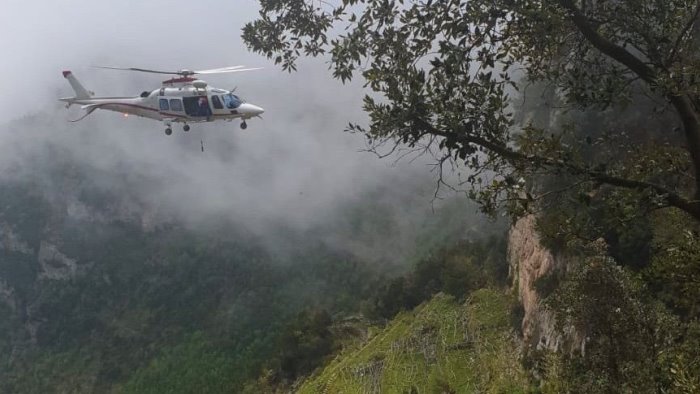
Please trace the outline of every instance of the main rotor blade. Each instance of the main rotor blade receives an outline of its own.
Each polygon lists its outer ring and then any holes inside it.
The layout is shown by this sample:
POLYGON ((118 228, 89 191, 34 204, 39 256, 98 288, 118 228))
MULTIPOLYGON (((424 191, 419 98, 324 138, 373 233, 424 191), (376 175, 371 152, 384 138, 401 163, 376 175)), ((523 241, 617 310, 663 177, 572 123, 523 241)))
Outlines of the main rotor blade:
POLYGON ((263 68, 224 68, 222 69, 216 69, 206 70, 194 71, 195 74, 210 74, 231 73, 258 70, 263 68))
POLYGON ((180 71, 168 71, 156 70, 137 68, 124 68, 120 67, 102 66, 94 66, 95 68, 110 69, 117 70, 134 71, 150 73, 165 74, 176 75, 180 75, 184 72, 180 71))
POLYGON ((170 71, 146 69, 129 67, 129 68, 106 66, 93 66, 97 68, 130 71, 161 74, 176 75, 189 76, 199 74, 211 74, 230 73, 248 71, 257 70, 262 68, 243 68, 246 66, 238 65, 239 66, 234 66, 212 69, 199 70, 195 71, 185 69, 177 71, 170 71))
POLYGON ((231 66, 219 68, 200 70, 196 70, 193 72, 198 73, 208 73, 232 70, 244 68, 246 66, 241 65, 237 65, 235 66, 231 66))

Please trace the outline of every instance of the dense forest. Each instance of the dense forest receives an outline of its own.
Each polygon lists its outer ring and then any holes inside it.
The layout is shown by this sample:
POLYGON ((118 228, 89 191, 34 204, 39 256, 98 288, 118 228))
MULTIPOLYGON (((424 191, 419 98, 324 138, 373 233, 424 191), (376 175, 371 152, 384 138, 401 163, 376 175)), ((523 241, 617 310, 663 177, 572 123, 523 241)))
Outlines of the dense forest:
MULTIPOLYGON (((253 381, 265 366, 279 365, 279 375, 288 381, 309 372, 336 349, 315 344, 312 351, 297 349, 288 336, 368 309, 373 320, 389 318, 395 308, 416 304, 422 298, 384 306, 369 304, 374 297, 384 292, 387 281, 410 270, 410 266, 452 243, 501 231, 503 226, 475 218, 475 208, 459 198, 430 205, 430 188, 421 187, 394 192, 380 189, 366 191, 363 197, 340 206, 334 216, 305 229, 281 225, 262 234, 247 230, 244 224, 222 217, 193 225, 175 216, 156 215, 149 203, 129 201, 130 188, 116 193, 111 186, 128 174, 91 167, 54 147, 42 152, 45 162, 30 177, 5 179, 0 186, 2 240, 0 265, 1 307, 0 340, 0 392, 240 392, 245 382, 253 381), (410 214, 410 227, 402 218, 410 214)), ((20 120, 21 127, 36 126, 35 120, 20 120)))

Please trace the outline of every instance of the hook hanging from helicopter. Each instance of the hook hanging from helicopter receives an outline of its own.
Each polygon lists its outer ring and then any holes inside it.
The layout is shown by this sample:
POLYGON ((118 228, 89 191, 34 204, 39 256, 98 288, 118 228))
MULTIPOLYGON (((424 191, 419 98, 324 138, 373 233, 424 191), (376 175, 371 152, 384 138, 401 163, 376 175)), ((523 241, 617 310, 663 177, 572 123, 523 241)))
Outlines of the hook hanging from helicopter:
POLYGON ((190 131, 190 123, 208 122, 220 120, 231 121, 235 119, 241 119, 241 129, 247 129, 246 120, 260 116, 265 111, 262 107, 249 103, 234 94, 235 87, 231 90, 220 89, 208 85, 205 81, 194 77, 198 75, 204 75, 252 71, 262 69, 257 67, 248 68, 239 65, 220 68, 200 70, 182 69, 178 71, 170 71, 130 67, 96 66, 96 68, 170 75, 175 77, 161 82, 161 87, 151 91, 147 91, 136 97, 95 97, 94 93, 84 88, 71 71, 64 71, 63 75, 68 81, 75 93, 75 97, 67 97, 58 99, 66 103, 67 108, 74 104, 79 105, 87 113, 71 122, 80 121, 98 109, 108 110, 123 113, 126 117, 133 115, 163 122, 166 135, 172 135, 172 123, 182 123, 184 132, 190 131))

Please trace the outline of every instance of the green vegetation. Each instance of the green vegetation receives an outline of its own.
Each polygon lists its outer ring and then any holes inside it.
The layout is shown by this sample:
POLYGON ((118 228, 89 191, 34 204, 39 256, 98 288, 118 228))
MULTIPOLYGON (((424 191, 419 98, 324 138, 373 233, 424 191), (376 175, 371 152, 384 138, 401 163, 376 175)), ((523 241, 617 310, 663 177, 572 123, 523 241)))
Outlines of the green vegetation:
POLYGON ((166 349, 149 363, 146 367, 139 370, 133 375, 120 391, 124 393, 161 393, 165 392, 196 393, 206 392, 213 393, 234 392, 237 386, 234 377, 241 374, 235 370, 245 366, 230 353, 208 342, 201 333, 195 333, 178 344, 166 349))
POLYGON ((2 183, 0 196, 0 392, 66 392, 395 392, 692 393, 700 391, 700 56, 700 6, 697 1, 477 0, 413 1, 341 0, 334 3, 291 0, 261 1, 260 18, 244 27, 243 37, 251 49, 294 71, 298 56, 330 55, 332 75, 344 82, 361 75, 371 92, 364 100, 369 125, 350 124, 349 130, 366 135, 370 148, 382 154, 402 148, 435 155, 438 187, 461 188, 485 213, 516 219, 535 212, 542 244, 555 253, 560 265, 533 281, 560 348, 549 349, 518 342, 524 310, 507 290, 506 241, 501 237, 470 237, 465 206, 459 199, 440 204, 435 216, 412 215, 412 193, 388 193, 395 185, 383 185, 334 213, 323 225, 303 231, 279 227, 265 240, 230 222, 213 220, 193 231, 173 220, 146 230, 137 214, 120 212, 119 188, 82 182, 91 168, 77 168, 61 151, 51 151, 52 170, 46 176, 80 189, 72 195, 87 214, 70 215, 71 204, 32 180, 2 183))
MULTIPOLYGON (((128 225, 121 231, 117 225, 106 239, 94 240, 84 233, 82 252, 71 255, 82 261, 98 262, 76 277, 65 280, 39 281, 32 291, 31 305, 33 319, 3 308, 9 318, 0 327, 10 342, 4 345, 1 392, 44 392, 43 380, 49 387, 77 370, 86 379, 85 392, 95 387, 109 388, 125 383, 125 391, 141 392, 150 386, 154 392, 172 382, 177 387, 197 388, 202 382, 184 371, 210 371, 200 379, 217 376, 212 387, 236 388, 271 354, 284 322, 295 315, 304 305, 316 305, 337 311, 354 306, 372 286, 375 270, 349 257, 321 248, 295 256, 287 263, 277 262, 249 238, 244 242, 221 240, 210 234, 205 237, 177 230, 161 230, 148 234, 128 225), (16 338, 35 324, 35 343, 26 337, 16 338), (26 366, 45 376, 40 380, 27 378, 26 366), (12 351, 19 347, 35 349, 27 352, 12 351)), ((81 391, 77 385, 68 391, 81 391)))
POLYGON ((610 260, 599 259, 589 261, 573 271, 564 283, 549 299, 560 320, 560 330, 572 325, 585 334, 585 357, 573 356, 563 352, 558 354, 558 378, 564 381, 569 387, 586 392, 597 393, 616 388, 626 392, 662 392, 669 388, 669 361, 673 359, 679 350, 672 343, 680 343, 679 321, 658 306, 646 302, 640 282, 632 278, 630 274, 610 260))
POLYGON ((519 362, 515 337, 510 333, 509 311, 511 300, 501 291, 484 289, 473 292, 464 305, 454 298, 440 293, 413 310, 400 313, 385 328, 375 332, 368 341, 357 348, 347 348, 324 368, 305 381, 297 392, 302 393, 341 392, 349 393, 372 392, 398 393, 413 392, 442 392, 449 393, 474 392, 511 393, 524 392, 529 384, 525 373, 519 362))
MULTIPOLYGON (((471 373, 469 382, 457 382, 459 387, 465 384, 480 386, 488 385, 479 374, 485 370, 475 370, 471 363, 502 363, 485 350, 481 359, 465 350, 474 347, 480 349, 483 344, 489 349, 496 347, 497 357, 513 352, 503 347, 514 346, 516 338, 511 329, 512 319, 510 313, 516 303, 500 291, 492 290, 477 291, 488 287, 505 289, 505 249, 502 237, 492 237, 482 241, 463 241, 443 248, 415 265, 412 271, 377 288, 367 300, 360 303, 361 315, 331 319, 324 311, 307 310, 285 327, 286 333, 277 344, 277 354, 265 364, 258 378, 246 385, 246 393, 269 392, 285 392, 297 389, 296 383, 317 368, 334 371, 334 364, 343 363, 349 353, 355 378, 364 379, 367 370, 390 371, 388 386, 383 386, 384 378, 375 375, 373 382, 356 382, 348 388, 327 386, 332 393, 338 390, 361 391, 391 390, 401 381, 422 387, 427 381, 419 380, 430 376, 431 387, 448 384, 440 374, 445 372, 444 368, 457 368, 468 357, 471 373), (385 357, 393 351, 392 360, 399 362, 396 370, 384 370, 385 357), (400 375, 404 369, 416 373, 416 381, 407 380, 400 375), (442 358, 445 351, 444 360, 437 362, 438 352, 442 358), (358 358, 364 365, 354 365, 358 358), (377 350, 367 353, 368 348, 377 350), (467 296, 470 301, 464 306, 467 296), (330 366, 323 367, 331 360, 330 366)), ((508 362, 518 366, 518 357, 509 357, 508 362)), ((489 385, 499 378, 489 377, 489 385)))
POLYGON ((495 214, 500 206, 516 217, 538 208, 537 199, 574 188, 586 195, 602 186, 636 192, 628 197, 636 203, 652 200, 657 206, 681 209, 700 222, 700 177, 688 178, 676 176, 689 171, 700 174, 700 68, 698 64, 697 2, 689 0, 609 2, 578 0, 511 1, 507 0, 457 0, 414 2, 367 0, 342 0, 322 6, 293 0, 261 1, 260 17, 243 28, 243 38, 250 49, 293 71, 300 56, 329 56, 332 75, 343 82, 360 77, 372 94, 366 94, 363 107, 370 117, 367 125, 350 124, 350 130, 363 133, 376 148, 394 144, 434 153, 440 170, 453 165, 465 170, 459 185, 468 184, 470 197, 480 202, 484 211, 495 214), (593 115, 647 108, 635 114, 640 118, 655 118, 640 129, 626 129, 616 122, 600 123, 592 129, 587 122, 525 122, 515 125, 512 93, 539 81, 551 90, 537 99, 537 105, 566 111, 591 110, 593 115), (526 186, 542 175, 565 177, 557 184, 532 190, 526 186), (581 133, 586 145, 570 144, 566 136, 581 133), (667 136, 675 126, 684 133, 667 136), (591 155, 591 151, 608 153, 591 155))
POLYGON ((14 360, 12 367, 18 373, 8 373, 4 371, 0 385, 0 392, 15 393, 30 393, 34 394, 59 392, 91 392, 95 387, 95 377, 99 372, 99 360, 95 359, 99 356, 87 349, 75 348, 62 352, 44 351, 34 352, 27 355, 22 355, 24 359, 14 360))
MULTIPOLYGON (((76 219, 66 214, 61 205, 48 203, 34 186, 22 183, 10 183, 0 186, 0 223, 5 239, 0 251, 0 392, 212 392, 237 392, 265 366, 275 366, 282 379, 293 379, 311 372, 338 348, 326 331, 336 317, 355 313, 376 294, 389 276, 406 270, 399 259, 388 261, 357 256, 335 239, 329 239, 330 229, 313 229, 306 233, 289 231, 274 235, 280 249, 271 249, 266 239, 261 239, 227 222, 212 222, 194 232, 170 222, 147 231, 132 221, 76 219), (42 247, 45 253, 40 262, 39 251, 42 247)), ((441 214, 428 218, 414 217, 418 230, 402 229, 400 241, 388 235, 384 252, 388 255, 391 248, 415 260, 419 253, 427 253, 465 234, 467 224, 454 221, 455 215, 464 214, 464 205, 451 204, 449 215, 441 214), (441 217, 450 219, 452 224, 441 227, 441 217)), ((376 219, 392 207, 371 200, 350 208, 345 222, 339 213, 337 233, 355 240, 365 237, 377 238, 381 232, 398 233, 399 222, 381 222, 376 219), (361 223, 364 215, 373 217, 360 228, 344 225, 361 223)), ((82 201, 98 214, 108 216, 111 196, 91 192, 89 185, 81 191, 82 201)))
POLYGON ((461 299, 471 291, 487 286, 505 286, 507 273, 506 248, 504 237, 493 236, 488 239, 477 242, 469 241, 458 242, 435 252, 417 263, 412 272, 388 281, 379 288, 375 297, 364 304, 364 314, 371 318, 391 318, 401 310, 410 310, 440 291, 461 299))
MULTIPOLYGON (((536 387, 548 392, 696 392, 700 387, 700 355, 697 330, 700 308, 700 114, 699 3, 690 0, 601 2, 584 0, 519 1, 461 0, 407 2, 368 0, 343 0, 322 5, 285 0, 261 2, 260 17, 244 27, 243 37, 250 48, 292 72, 301 56, 329 56, 332 76, 344 82, 360 77, 369 91, 362 106, 370 119, 366 125, 351 123, 348 130, 364 134, 374 149, 413 149, 435 156, 439 186, 462 187, 489 215, 504 214, 516 219, 535 212, 542 243, 556 254, 562 265, 533 283, 558 322, 558 332, 570 342, 555 351, 530 350, 525 359, 536 387), (451 186, 443 171, 451 170, 460 176, 451 186)), ((432 286, 410 278, 396 278, 386 288, 377 309, 384 317, 417 304, 418 299, 440 287, 457 295, 481 286, 478 265, 445 263, 430 266, 432 286)))
POLYGON ((585 211, 575 211, 574 205, 565 200, 540 216, 539 223, 545 242, 558 250, 559 256, 568 262, 565 267, 540 278, 534 285, 557 319, 557 329, 565 340, 557 352, 530 349, 525 356, 526 363, 545 393, 571 392, 605 393, 614 392, 654 393, 659 392, 696 392, 700 386, 700 350, 697 309, 699 256, 696 241, 697 228, 690 216, 676 210, 653 211, 644 217, 639 217, 621 192, 618 200, 597 200, 585 211))

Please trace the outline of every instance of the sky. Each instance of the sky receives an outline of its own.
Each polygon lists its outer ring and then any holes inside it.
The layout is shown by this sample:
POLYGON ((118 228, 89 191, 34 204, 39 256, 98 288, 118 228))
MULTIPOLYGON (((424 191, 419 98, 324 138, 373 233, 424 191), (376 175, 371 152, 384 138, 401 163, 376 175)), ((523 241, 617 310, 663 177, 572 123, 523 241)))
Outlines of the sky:
MULTIPOLYGON (((361 110, 363 91, 359 82, 346 85, 331 79, 325 59, 303 60, 297 73, 287 74, 263 57, 248 52, 240 37, 242 27, 257 16, 257 2, 250 0, 224 1, 139 0, 107 1, 83 0, 4 1, 0 18, 0 50, 4 54, 0 69, 5 88, 0 100, 0 178, 32 176, 53 165, 44 152, 50 147, 95 170, 92 182, 118 194, 117 187, 137 201, 148 201, 162 211, 174 212, 189 220, 220 214, 258 229, 281 222, 303 228, 315 225, 343 203, 361 198, 368 191, 383 185, 389 199, 419 190, 416 200, 421 210, 431 210, 433 176, 427 158, 411 162, 380 159, 365 150, 364 137, 343 132, 349 121, 364 122, 365 116, 361 110), (224 88, 237 87, 236 94, 265 109, 264 119, 249 120, 247 130, 240 130, 238 122, 197 124, 186 134, 177 125, 172 136, 165 136, 162 123, 98 110, 80 123, 67 123, 81 114, 79 108, 64 109, 56 98, 74 95, 60 71, 71 70, 86 88, 101 96, 135 95, 158 88, 163 76, 96 69, 95 65, 168 69, 197 69, 239 65, 264 68, 255 72, 206 76, 209 85, 224 88), (121 173, 120 181, 99 179, 100 175, 121 173)), ((44 179, 49 183, 60 183, 61 179, 44 179)))

